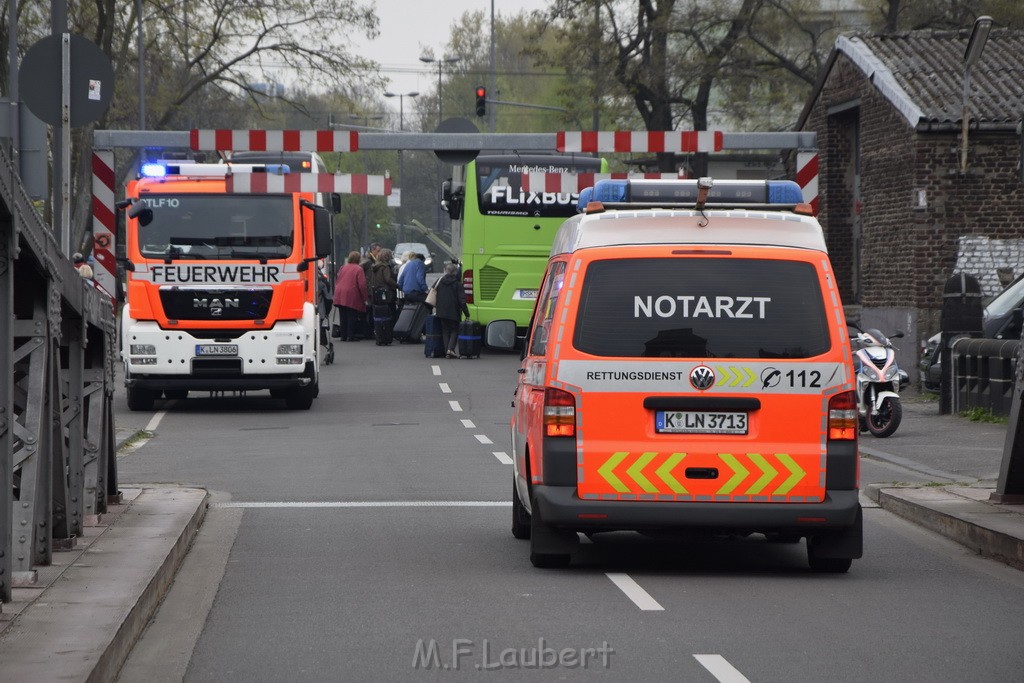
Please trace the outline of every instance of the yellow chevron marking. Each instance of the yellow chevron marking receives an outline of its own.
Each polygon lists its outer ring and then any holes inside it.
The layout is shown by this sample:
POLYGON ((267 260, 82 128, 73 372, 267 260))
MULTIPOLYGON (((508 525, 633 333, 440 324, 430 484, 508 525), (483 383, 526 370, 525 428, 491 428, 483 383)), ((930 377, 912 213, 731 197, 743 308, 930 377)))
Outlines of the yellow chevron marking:
POLYGON ((717 382, 716 381, 716 386, 726 386, 732 378, 731 372, 728 367, 724 366, 717 366, 716 369, 720 376, 717 382))
POLYGON ((761 477, 746 491, 746 495, 756 495, 760 493, 770 481, 776 477, 778 472, 762 455, 753 453, 746 454, 763 473, 761 477))
POLYGON ((646 452, 638 458, 636 462, 627 469, 627 473, 641 488, 645 493, 658 493, 658 488, 652 484, 641 471, 656 457, 657 452, 646 452))
POLYGON ((788 494, 804 477, 807 473, 787 454, 775 454, 779 460, 789 471, 791 475, 780 487, 773 492, 773 495, 778 495, 780 496, 788 494))
POLYGON ((628 452, 616 452, 598 469, 598 473, 611 485, 614 490, 620 493, 630 493, 629 487, 622 483, 620 479, 612 471, 629 455, 628 452))
POLYGON ((749 472, 739 461, 736 457, 731 454, 722 453, 718 455, 734 472, 733 476, 717 491, 717 495, 728 495, 748 476, 749 472))
POLYGON ((742 368, 743 372, 747 375, 747 379, 743 382, 742 387, 748 387, 754 382, 758 380, 758 376, 749 368, 742 368))
POLYGON ((656 469, 655 473, 675 494, 688 494, 687 489, 678 482, 671 473, 675 466, 685 458, 686 453, 673 453, 660 467, 656 469))

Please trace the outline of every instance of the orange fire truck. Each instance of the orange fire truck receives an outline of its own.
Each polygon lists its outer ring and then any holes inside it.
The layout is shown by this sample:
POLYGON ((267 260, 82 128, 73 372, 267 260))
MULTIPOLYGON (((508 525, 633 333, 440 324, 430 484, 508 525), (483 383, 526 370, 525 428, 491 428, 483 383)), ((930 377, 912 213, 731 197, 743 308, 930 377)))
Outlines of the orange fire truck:
POLYGON ((141 178, 130 182, 119 208, 126 209, 126 299, 121 318, 122 355, 130 410, 151 410, 157 398, 182 399, 191 391, 234 391, 267 390, 293 409, 308 409, 317 395, 322 348, 316 261, 331 254, 332 218, 322 199, 330 199, 336 211, 337 196, 308 193, 234 193, 234 181, 260 174, 287 174, 289 167, 258 164, 205 164, 167 162, 143 165, 141 178))

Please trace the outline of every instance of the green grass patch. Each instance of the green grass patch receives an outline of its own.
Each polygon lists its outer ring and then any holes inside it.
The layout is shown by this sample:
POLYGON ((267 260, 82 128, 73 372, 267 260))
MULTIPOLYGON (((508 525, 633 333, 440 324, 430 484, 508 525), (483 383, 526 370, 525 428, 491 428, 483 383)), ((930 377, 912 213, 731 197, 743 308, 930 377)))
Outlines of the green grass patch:
POLYGON ((1007 424, 1007 417, 993 414, 992 410, 979 407, 976 407, 960 412, 960 416, 974 422, 978 422, 998 424, 1007 424))

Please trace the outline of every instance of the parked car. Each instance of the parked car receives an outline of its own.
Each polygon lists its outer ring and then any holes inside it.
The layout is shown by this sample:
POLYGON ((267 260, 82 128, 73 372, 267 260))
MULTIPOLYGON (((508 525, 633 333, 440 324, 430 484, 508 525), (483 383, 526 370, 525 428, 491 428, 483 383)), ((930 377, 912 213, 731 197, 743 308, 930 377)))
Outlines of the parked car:
POLYGON ((434 270, 433 265, 432 255, 427 246, 423 243, 404 242, 397 244, 394 250, 394 262, 396 266, 400 265, 402 261, 402 255, 407 251, 412 251, 424 255, 426 272, 431 274, 434 270))
MULTIPOLYGON (((1009 284, 1004 290, 989 300, 983 310, 982 337, 996 339, 1020 339, 1022 331, 1022 320, 1024 320, 1024 274, 1009 284)), ((923 388, 932 391, 938 391, 940 387, 941 371, 940 334, 935 334, 928 340, 919 365, 922 375, 923 388)))

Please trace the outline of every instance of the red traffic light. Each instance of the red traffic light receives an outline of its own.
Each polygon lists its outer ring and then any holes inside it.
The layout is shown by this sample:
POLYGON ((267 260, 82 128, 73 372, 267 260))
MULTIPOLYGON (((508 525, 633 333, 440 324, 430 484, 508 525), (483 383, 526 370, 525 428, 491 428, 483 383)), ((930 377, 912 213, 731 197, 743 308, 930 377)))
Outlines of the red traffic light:
POLYGON ((475 90, 476 100, 476 114, 479 118, 485 116, 486 112, 486 88, 482 86, 477 86, 475 90))

